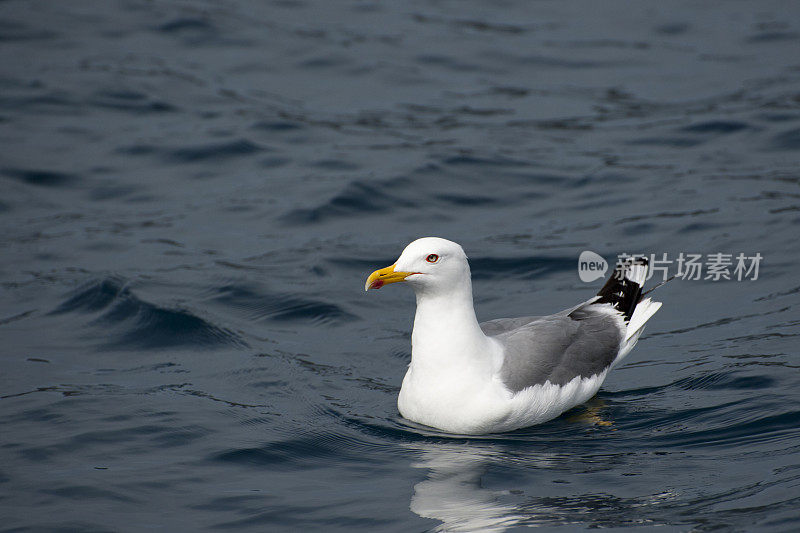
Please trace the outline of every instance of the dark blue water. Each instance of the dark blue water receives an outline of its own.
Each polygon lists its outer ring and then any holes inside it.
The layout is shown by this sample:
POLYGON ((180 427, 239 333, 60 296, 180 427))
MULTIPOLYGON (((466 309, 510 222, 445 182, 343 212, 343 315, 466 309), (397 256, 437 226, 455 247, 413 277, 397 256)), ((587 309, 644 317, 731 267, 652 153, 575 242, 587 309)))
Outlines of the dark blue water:
POLYGON ((661 530, 792 531, 800 529, 800 314, 800 6, 787 2, 641 2, 411 1, 107 1, 31 2, 8 0, 0 9, 0 531, 390 531, 623 528, 667 527, 661 530), (409 358, 413 297, 406 286, 363 293, 365 276, 391 263, 409 240, 429 234, 460 241, 471 258, 479 319, 555 312, 590 297, 601 285, 578 280, 577 257, 589 249, 611 261, 620 253, 762 255, 758 279, 676 280, 657 291, 663 307, 626 363, 612 373, 593 402, 549 423, 504 435, 467 438, 446 435, 403 421, 394 402, 409 358))

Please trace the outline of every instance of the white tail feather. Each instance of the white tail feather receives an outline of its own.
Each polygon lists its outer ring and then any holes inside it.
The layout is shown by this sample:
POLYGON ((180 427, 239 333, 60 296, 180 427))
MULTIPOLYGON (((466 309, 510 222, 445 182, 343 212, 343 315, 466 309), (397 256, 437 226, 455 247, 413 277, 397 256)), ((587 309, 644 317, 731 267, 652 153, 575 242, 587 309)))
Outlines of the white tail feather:
POLYGON ((649 297, 639 302, 636 307, 627 327, 625 336, 617 356, 612 364, 612 368, 618 364, 633 348, 644 330, 645 324, 658 310, 663 303, 652 301, 649 297))
POLYGON ((661 302, 652 301, 650 298, 645 298, 638 303, 628 324, 626 331, 625 341, 629 340, 644 327, 645 323, 659 310, 662 304, 661 302))

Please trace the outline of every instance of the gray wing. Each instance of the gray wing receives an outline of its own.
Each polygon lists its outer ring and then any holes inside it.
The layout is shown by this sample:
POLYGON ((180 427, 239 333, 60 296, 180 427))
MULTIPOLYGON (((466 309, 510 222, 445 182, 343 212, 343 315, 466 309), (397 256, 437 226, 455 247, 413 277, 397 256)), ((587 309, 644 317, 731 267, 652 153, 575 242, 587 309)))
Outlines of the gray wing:
POLYGON ((562 386, 577 376, 586 377, 601 373, 611 365, 617 356, 624 334, 624 322, 618 317, 607 312, 607 304, 594 304, 589 303, 551 316, 492 320, 481 324, 484 333, 495 338, 504 345, 505 357, 500 376, 511 391, 516 392, 527 387, 548 382, 562 386))
POLYGON ((536 316, 530 316, 532 317, 506 318, 496 319, 478 324, 486 336, 496 336, 529 324, 537 320, 546 317, 536 316))

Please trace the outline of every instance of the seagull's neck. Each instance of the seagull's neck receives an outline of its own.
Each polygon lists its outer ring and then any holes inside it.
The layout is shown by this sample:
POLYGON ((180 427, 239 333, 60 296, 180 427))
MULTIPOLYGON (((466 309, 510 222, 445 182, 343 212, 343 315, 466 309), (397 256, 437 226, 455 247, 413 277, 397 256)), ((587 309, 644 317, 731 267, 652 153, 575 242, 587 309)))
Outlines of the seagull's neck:
POLYGON ((444 370, 450 367, 473 368, 485 371, 493 366, 495 358, 491 342, 481 330, 474 311, 471 284, 467 283, 459 289, 442 293, 429 293, 423 292, 417 294, 417 305, 412 336, 412 367, 427 367, 432 370, 444 370))

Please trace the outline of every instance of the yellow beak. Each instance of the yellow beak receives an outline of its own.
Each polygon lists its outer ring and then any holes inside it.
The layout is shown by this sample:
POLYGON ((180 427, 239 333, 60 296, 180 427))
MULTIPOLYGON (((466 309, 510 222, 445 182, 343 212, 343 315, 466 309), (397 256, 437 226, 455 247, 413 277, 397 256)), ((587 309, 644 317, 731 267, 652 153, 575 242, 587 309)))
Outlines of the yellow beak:
POLYGON ((395 264, 375 271, 367 278, 365 285, 365 291, 372 289, 378 289, 387 284, 404 281, 406 277, 410 276, 414 272, 405 272, 395 271, 395 264))

